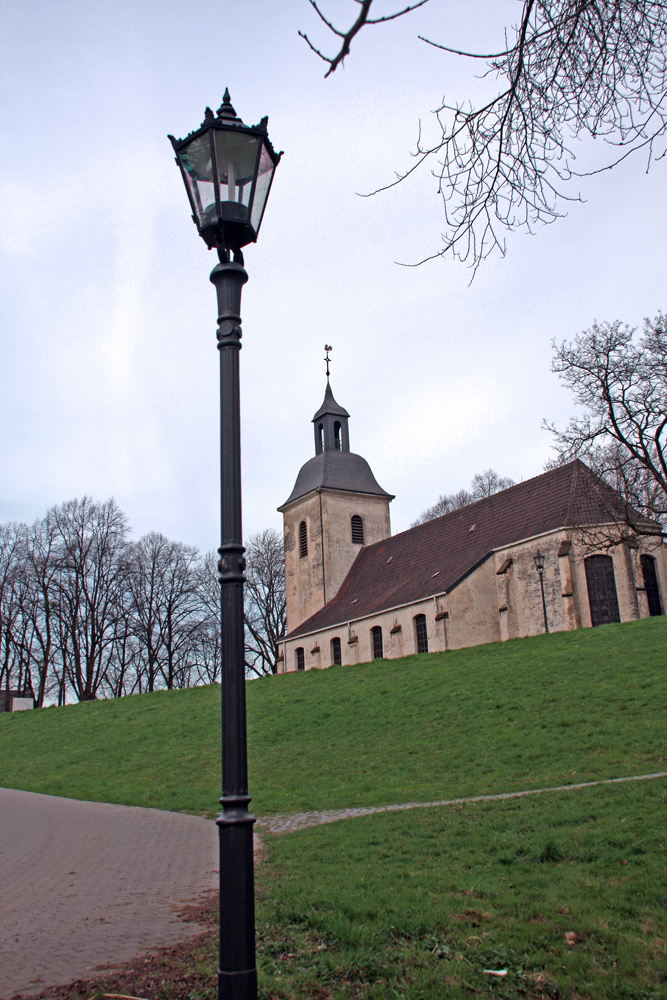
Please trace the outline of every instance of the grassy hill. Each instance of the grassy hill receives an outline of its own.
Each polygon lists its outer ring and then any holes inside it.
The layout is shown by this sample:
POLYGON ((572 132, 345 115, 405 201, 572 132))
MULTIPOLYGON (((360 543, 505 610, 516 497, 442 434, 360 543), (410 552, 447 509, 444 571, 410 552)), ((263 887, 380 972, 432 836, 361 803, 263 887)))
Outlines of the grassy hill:
MULTIPOLYGON (((667 779, 659 779, 511 800, 374 815, 275 837, 262 828, 268 859, 258 869, 258 965, 262 1000, 367 1000, 489 997, 585 1000, 664 1000, 667 996, 667 779)), ((251 792, 255 814, 425 800, 561 784, 667 770, 667 617, 425 656, 264 679, 247 684, 251 792)), ((211 687, 0 716, 0 785, 63 795, 216 815, 220 781, 219 688, 211 687)), ((200 977, 192 997, 214 998, 216 955, 214 934, 207 949, 190 958, 200 977)), ((148 997, 130 979, 122 992, 148 997)), ((85 995, 65 990, 63 1000, 85 995)), ((154 998, 171 995, 161 986, 154 998)))
MULTIPOLYGON (((660 770, 667 753, 667 617, 521 640, 470 649, 261 679, 247 684, 250 788, 256 814, 423 800, 560 784, 660 770)), ((219 687, 213 686, 0 716, 0 785, 60 795, 215 815, 220 791, 220 748, 219 687)))

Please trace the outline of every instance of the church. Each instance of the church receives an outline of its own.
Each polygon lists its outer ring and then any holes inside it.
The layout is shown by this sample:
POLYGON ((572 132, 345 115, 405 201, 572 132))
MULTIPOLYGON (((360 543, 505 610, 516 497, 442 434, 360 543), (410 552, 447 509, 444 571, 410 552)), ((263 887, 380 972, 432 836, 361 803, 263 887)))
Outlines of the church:
POLYGON ((621 538, 625 507, 622 498, 577 460, 420 525, 392 536, 389 505, 394 497, 378 484, 366 459, 350 451, 348 412, 335 401, 328 377, 323 403, 313 417, 315 454, 299 471, 293 491, 281 507, 284 528, 287 628, 277 672, 290 672, 457 648, 662 614, 667 590, 667 561, 660 533, 621 538))

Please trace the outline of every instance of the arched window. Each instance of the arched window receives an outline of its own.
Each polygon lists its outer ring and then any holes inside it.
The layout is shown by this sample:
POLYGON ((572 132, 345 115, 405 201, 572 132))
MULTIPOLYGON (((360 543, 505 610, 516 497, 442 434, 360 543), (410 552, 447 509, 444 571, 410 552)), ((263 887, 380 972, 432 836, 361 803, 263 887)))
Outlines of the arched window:
POLYGON ((424 614, 420 614, 414 617, 415 639, 415 643, 418 654, 428 652, 428 636, 427 631, 426 618, 424 614))
POLYGON ((383 658, 383 642, 382 629, 380 626, 376 626, 371 629, 371 633, 373 652, 373 659, 383 658))
POLYGON ((334 445, 336 451, 342 451, 341 426, 340 422, 336 421, 334 424, 334 445))
POLYGON ((619 611, 612 557, 605 555, 596 555, 585 559, 585 567, 592 626, 596 626, 620 621, 619 611))
POLYGON ((649 610, 650 616, 657 616, 662 614, 662 609, 661 604, 654 558, 645 554, 641 554, 641 565, 644 584, 649 610))
POLYGON ((363 545, 364 543, 364 536, 363 521, 361 516, 354 514, 351 519, 351 533, 352 543, 363 545))
POLYGON ((339 637, 334 637, 331 641, 331 655, 332 665, 341 665, 342 663, 341 641, 339 637))
POLYGON ((299 647, 295 649, 295 663, 297 671, 303 671, 305 668, 304 647, 299 647))
POLYGON ((322 423, 320 423, 318 429, 319 452, 321 453, 325 451, 325 446, 324 427, 322 423))
POLYGON ((307 530, 307 526, 305 521, 302 521, 299 526, 299 534, 300 556, 302 558, 306 557, 308 553, 307 530))

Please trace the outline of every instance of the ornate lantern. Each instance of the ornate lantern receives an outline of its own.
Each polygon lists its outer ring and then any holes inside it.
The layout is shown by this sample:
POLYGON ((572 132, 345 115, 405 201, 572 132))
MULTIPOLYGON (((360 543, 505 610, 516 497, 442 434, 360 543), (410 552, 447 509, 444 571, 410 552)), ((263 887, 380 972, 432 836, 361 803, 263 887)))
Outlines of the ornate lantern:
POLYGON ((257 239, 275 169, 283 153, 275 153, 267 134, 268 117, 263 118, 257 126, 246 126, 236 114, 226 88, 222 104, 215 116, 210 108, 206 108, 204 121, 200 128, 180 141, 169 135, 190 201, 193 220, 209 249, 216 248, 224 252, 231 250, 242 259, 241 248, 257 239))

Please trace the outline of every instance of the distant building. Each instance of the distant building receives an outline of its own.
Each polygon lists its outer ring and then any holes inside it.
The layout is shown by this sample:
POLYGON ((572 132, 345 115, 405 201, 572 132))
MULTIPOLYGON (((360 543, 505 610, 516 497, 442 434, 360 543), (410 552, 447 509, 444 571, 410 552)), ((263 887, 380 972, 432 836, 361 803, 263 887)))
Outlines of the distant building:
POLYGON ((6 689, 0 691, 0 712, 13 712, 31 709, 35 708, 35 702, 31 693, 27 690, 16 690, 6 689))
POLYGON ((315 456, 301 468, 291 495, 283 505, 288 633, 278 671, 282 672, 459 648, 545 632, 545 610, 549 631, 560 631, 663 614, 667 585, 667 562, 660 534, 621 538, 624 507, 621 497, 599 480, 578 460, 391 537, 389 503, 394 498, 378 485, 366 460, 349 451, 348 412, 336 403, 328 381, 324 401, 314 417, 315 456), (534 561, 538 551, 545 557, 541 580, 534 561))

